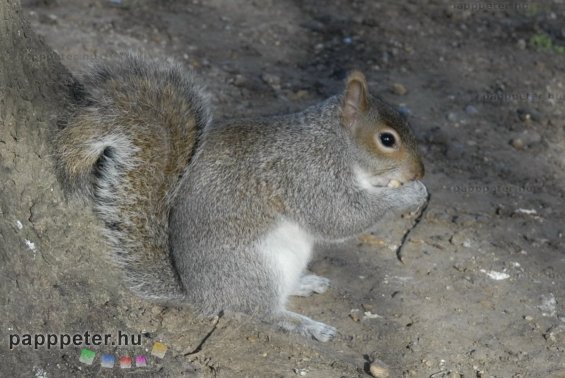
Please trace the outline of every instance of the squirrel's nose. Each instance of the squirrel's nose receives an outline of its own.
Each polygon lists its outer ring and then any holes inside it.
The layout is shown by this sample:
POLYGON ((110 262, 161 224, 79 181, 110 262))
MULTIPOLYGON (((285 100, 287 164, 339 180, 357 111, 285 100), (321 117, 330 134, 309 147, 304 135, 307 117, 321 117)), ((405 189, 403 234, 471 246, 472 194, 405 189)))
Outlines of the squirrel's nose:
POLYGON ((414 165, 413 170, 414 173, 412 181, 413 180, 418 180, 423 178, 425 174, 425 169, 422 161, 420 160, 422 159, 417 159, 414 165))

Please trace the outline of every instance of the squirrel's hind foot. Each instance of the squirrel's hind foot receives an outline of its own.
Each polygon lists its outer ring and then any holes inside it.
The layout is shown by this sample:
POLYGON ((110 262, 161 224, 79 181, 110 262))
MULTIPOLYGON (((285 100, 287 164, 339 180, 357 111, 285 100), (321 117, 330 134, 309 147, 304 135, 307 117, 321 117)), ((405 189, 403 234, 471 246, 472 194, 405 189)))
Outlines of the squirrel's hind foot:
POLYGON ((285 310, 279 317, 277 323, 279 327, 286 331, 299 334, 303 336, 314 338, 316 340, 322 342, 326 342, 334 338, 336 334, 336 328, 314 320, 300 314, 285 310))

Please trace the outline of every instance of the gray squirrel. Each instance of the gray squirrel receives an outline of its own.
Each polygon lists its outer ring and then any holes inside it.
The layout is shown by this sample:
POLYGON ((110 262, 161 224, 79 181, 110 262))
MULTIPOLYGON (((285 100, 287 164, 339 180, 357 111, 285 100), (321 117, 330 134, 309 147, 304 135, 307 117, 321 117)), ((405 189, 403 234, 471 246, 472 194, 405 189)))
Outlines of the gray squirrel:
POLYGON ((386 213, 412 211, 422 206, 427 199, 427 190, 419 180, 425 174, 415 139, 405 119, 390 105, 369 93, 363 73, 354 71, 347 77, 344 92, 296 114, 235 120, 220 123, 212 122, 208 95, 193 75, 177 64, 152 61, 131 54, 116 63, 99 64, 83 77, 81 95, 57 132, 55 143, 56 166, 63 188, 91 200, 100 219, 115 262, 122 267, 128 288, 143 298, 174 306, 187 306, 204 315, 215 315, 222 312, 246 313, 287 330, 325 342, 336 334, 335 328, 285 309, 289 296, 324 292, 329 286, 329 279, 305 273, 315 242, 339 241, 356 236, 376 224, 386 213))

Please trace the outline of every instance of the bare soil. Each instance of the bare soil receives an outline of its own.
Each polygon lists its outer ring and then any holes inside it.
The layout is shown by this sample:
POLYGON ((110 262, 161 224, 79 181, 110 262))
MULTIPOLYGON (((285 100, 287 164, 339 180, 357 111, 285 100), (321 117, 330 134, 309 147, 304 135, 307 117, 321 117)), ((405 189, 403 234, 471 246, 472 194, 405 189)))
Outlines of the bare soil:
MULTIPOLYGON (((11 366, 25 376, 114 376, 129 375, 229 377, 368 377, 368 363, 377 358, 390 367, 390 377, 565 377, 565 90, 565 56, 560 47, 565 45, 565 5, 562 1, 532 2, 373 1, 313 0, 308 2, 263 0, 153 1, 144 0, 84 1, 27 0, 24 11, 36 32, 59 54, 63 63, 75 74, 95 59, 108 59, 132 50, 165 59, 174 58, 197 72, 212 92, 216 118, 281 113, 300 110, 340 91, 346 72, 356 67, 366 73, 373 92, 402 107, 410 118, 424 154, 427 173, 424 181, 431 194, 431 204, 416 227, 413 218, 388 218, 372 232, 344 245, 320 247, 310 270, 332 279, 332 287, 326 294, 292 300, 293 309, 338 328, 338 337, 325 345, 285 334, 247 319, 221 318, 217 324, 180 310, 164 308, 136 300, 121 286, 119 276, 104 259, 105 252, 94 223, 71 225, 84 229, 85 240, 75 240, 75 251, 65 251, 67 272, 58 274, 57 301, 74 300, 91 309, 88 318, 61 317, 55 309, 46 317, 33 316, 47 330, 109 332, 121 330, 129 334, 142 334, 143 347, 101 346, 94 349, 99 353, 136 354, 160 340, 170 347, 163 360, 152 358, 149 368, 101 369, 98 359, 91 367, 78 362, 80 347, 32 351, 20 347, 12 352, 11 366), (81 256, 81 244, 100 242, 99 256, 81 256), (32 353, 39 357, 24 361, 16 353, 32 353), (89 289, 76 297, 82 284, 89 289), (402 262, 396 257, 400 245, 402 262)), ((49 205, 38 209, 48 218, 49 205)), ((49 292, 37 302, 53 300, 49 292)))

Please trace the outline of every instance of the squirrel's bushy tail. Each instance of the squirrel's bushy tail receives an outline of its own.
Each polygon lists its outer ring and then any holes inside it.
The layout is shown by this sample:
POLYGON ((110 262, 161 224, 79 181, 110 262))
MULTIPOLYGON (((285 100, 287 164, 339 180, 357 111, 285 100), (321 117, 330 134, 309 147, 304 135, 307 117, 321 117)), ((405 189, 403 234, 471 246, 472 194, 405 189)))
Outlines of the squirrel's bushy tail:
POLYGON ((68 189, 93 199, 96 211, 104 223, 105 234, 113 250, 113 258, 123 269, 128 286, 140 296, 150 299, 167 301, 183 298, 183 289, 170 257, 168 238, 168 222, 171 200, 180 178, 190 162, 201 132, 211 120, 207 97, 200 85, 195 82, 192 76, 174 64, 150 62, 132 55, 112 64, 95 66, 83 79, 85 97, 73 110, 58 133, 55 143, 58 172, 63 185, 68 189))

